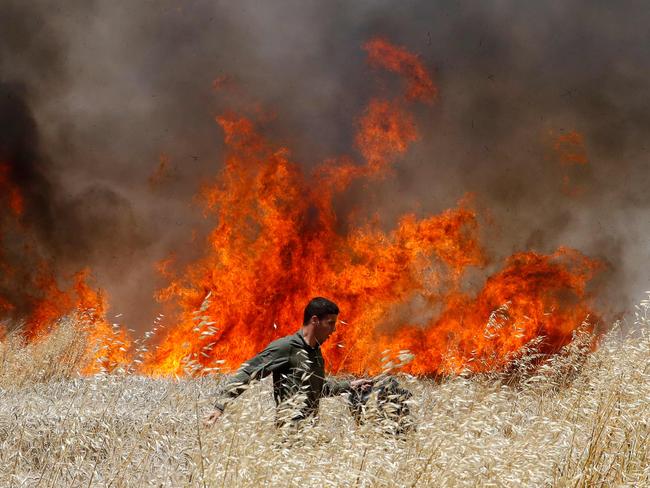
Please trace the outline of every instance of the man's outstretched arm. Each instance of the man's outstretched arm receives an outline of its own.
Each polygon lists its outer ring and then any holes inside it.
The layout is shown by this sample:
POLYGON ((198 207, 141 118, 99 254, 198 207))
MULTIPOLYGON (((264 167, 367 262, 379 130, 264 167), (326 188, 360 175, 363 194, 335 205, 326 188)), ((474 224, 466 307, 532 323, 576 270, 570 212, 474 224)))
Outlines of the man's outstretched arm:
POLYGON ((215 422, 221 415, 229 403, 230 403, 239 396, 247 389, 247 385, 255 379, 261 379, 267 376, 274 371, 287 365, 289 361, 290 351, 289 342, 284 339, 280 339, 271 343, 260 353, 242 365, 236 374, 227 381, 217 394, 217 399, 215 403, 215 411, 210 414, 206 419, 206 423, 211 424, 215 422))

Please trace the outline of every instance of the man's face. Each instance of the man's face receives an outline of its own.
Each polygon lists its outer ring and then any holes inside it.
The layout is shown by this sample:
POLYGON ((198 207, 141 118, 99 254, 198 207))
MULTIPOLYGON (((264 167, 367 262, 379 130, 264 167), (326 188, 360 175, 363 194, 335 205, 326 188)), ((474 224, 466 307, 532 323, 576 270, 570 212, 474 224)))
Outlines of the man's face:
POLYGON ((336 326, 338 315, 334 314, 330 314, 323 317, 324 318, 319 319, 315 316, 316 324, 315 332, 316 339, 320 344, 324 343, 334 332, 336 330, 336 326))

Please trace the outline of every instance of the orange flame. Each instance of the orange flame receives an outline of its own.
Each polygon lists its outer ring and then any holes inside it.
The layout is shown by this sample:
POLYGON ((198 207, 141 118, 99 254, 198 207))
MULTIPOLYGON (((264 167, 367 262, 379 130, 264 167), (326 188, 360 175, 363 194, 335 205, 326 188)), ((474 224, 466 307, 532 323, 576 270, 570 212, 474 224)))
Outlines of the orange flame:
POLYGON ((411 143, 417 140, 417 131, 413 119, 397 101, 372 100, 366 111, 359 122, 360 127, 356 139, 357 146, 372 170, 379 171, 383 169, 384 164, 396 156, 403 154, 411 143))
POLYGON ((408 99, 426 102, 431 102, 436 96, 438 91, 432 80, 430 75, 418 56, 401 47, 394 45, 385 39, 375 38, 366 43, 364 47, 368 54, 371 65, 383 68, 389 71, 400 74, 407 83, 406 96, 408 99))
POLYGON ((120 366, 127 366, 130 361, 129 350, 132 342, 124 328, 110 326, 106 319, 107 301, 103 292, 89 287, 90 270, 86 269, 77 273, 73 276, 73 284, 69 290, 61 290, 52 275, 43 264, 38 281, 42 296, 34 300, 32 312, 26 321, 24 332, 28 340, 37 340, 50 332, 60 318, 67 316, 74 317, 81 326, 86 335, 88 362, 82 373, 91 374, 101 370, 110 371, 120 366))
POLYGON ((228 151, 223 170, 215 182, 205 186, 201 192, 206 214, 216 216, 217 226, 209 235, 205 256, 192 264, 157 295, 160 300, 173 300, 181 307, 177 322, 147 361, 145 371, 154 374, 178 374, 189 359, 210 367, 219 359, 230 370, 262 349, 271 340, 296 331, 306 300, 315 295, 329 296, 340 305, 344 322, 325 349, 332 372, 376 373, 381 370, 380 358, 383 350, 411 349, 416 359, 405 370, 419 375, 457 372, 466 367, 477 372, 505 367, 517 351, 531 339, 544 335, 540 350, 553 353, 571 340, 571 334, 590 313, 587 285, 600 265, 573 250, 561 249, 549 256, 529 252, 514 255, 475 297, 461 291, 465 269, 485 264, 484 252, 478 242, 478 224, 474 211, 465 203, 436 216, 420 219, 412 215, 402 216, 393 232, 383 232, 373 223, 348 230, 334 210, 333 195, 346 189, 354 178, 385 175, 394 159, 405 153, 418 135, 406 101, 431 101, 437 91, 428 73, 416 56, 379 38, 365 44, 372 64, 399 74, 406 80, 405 97, 392 100, 372 99, 359 121, 356 143, 366 164, 355 164, 351 158, 327 161, 310 176, 304 175, 287 148, 274 146, 257 133, 251 120, 231 114, 218 117, 228 151))

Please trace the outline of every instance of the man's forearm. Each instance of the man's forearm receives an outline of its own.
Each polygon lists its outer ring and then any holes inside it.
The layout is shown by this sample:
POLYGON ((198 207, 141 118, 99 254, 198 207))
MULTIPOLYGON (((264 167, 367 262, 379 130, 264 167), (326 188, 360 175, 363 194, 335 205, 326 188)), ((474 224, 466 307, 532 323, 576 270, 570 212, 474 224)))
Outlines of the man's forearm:
POLYGON ((240 369, 219 391, 215 405, 217 409, 223 411, 230 402, 242 394, 247 389, 247 385, 254 379, 261 379, 267 376, 275 370, 284 367, 287 363, 289 359, 290 351, 289 343, 284 339, 272 342, 261 352, 242 365, 240 369))
POLYGON ((229 379, 217 394, 217 398, 215 404, 214 403, 215 408, 223 412, 229 403, 230 403, 244 392, 247 388, 248 383, 251 381, 251 376, 243 371, 239 371, 236 375, 229 379))

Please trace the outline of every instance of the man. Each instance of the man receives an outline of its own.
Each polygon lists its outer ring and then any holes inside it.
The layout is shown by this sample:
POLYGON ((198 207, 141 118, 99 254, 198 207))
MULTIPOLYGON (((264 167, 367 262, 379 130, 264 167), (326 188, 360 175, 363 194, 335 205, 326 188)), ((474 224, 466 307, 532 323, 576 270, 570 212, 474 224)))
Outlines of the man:
POLYGON ((302 328, 296 333, 277 340, 269 344, 263 351, 241 366, 238 371, 219 392, 215 409, 206 419, 206 425, 212 425, 220 418, 227 405, 246 390, 246 385, 254 379, 261 379, 273 373, 273 389, 277 410, 277 424, 281 425, 288 421, 293 422, 317 416, 320 398, 324 396, 336 396, 346 392, 368 390, 372 384, 372 380, 339 381, 325 378, 324 360, 319 347, 335 332, 339 309, 335 303, 325 298, 316 297, 309 302, 304 311, 302 328))

